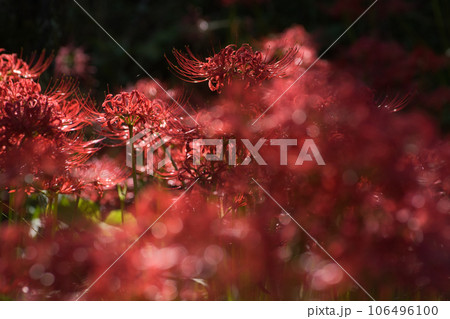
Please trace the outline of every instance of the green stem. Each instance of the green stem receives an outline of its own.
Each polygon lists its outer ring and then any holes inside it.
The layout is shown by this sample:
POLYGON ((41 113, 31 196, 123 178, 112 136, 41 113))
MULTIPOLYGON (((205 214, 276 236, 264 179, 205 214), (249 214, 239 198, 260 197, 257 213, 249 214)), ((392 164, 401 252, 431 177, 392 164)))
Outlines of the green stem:
POLYGON ((80 203, 80 199, 81 199, 79 194, 76 195, 75 208, 75 213, 73 214, 71 214, 71 221, 72 223, 75 217, 78 218, 78 217, 80 213, 79 205, 80 203))
POLYGON ((59 195, 57 192, 55 195, 55 199, 53 205, 53 215, 56 220, 58 217, 58 199, 59 195))
POLYGON ((126 192, 126 188, 125 184, 123 188, 119 185, 117 185, 118 196, 120 201, 121 215, 121 220, 123 225, 124 221, 124 219, 125 203, 126 192))
POLYGON ((76 195, 76 211, 78 214, 79 210, 80 196, 81 195, 76 195))
POLYGON ((54 221, 53 219, 53 235, 58 229, 58 200, 59 194, 57 193, 56 192, 55 197, 53 203, 53 207, 52 209, 54 221))
POLYGON ((11 192, 9 193, 8 214, 8 220, 9 224, 12 224, 14 221, 14 210, 13 208, 15 204, 15 192, 11 192))
POLYGON ((121 196, 120 199, 121 216, 122 225, 123 223, 124 225, 124 211, 125 205, 124 196, 121 196))
POLYGON ((54 198, 52 193, 49 193, 48 196, 48 201, 46 209, 46 216, 50 216, 52 213, 53 202, 53 198, 54 198))
MULTIPOLYGON (((137 184, 136 165, 136 151, 133 146, 132 148, 131 146, 132 164, 132 168, 133 188, 134 198, 136 201, 137 191, 137 184)), ((129 133, 129 139, 130 139, 134 136, 133 133, 133 125, 128 125, 129 133)))

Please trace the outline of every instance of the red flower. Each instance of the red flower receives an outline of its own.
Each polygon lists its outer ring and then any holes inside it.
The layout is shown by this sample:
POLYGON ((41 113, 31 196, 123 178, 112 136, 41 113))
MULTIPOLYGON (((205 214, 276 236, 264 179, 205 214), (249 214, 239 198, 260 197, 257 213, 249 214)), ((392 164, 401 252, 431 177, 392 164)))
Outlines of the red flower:
POLYGON ((68 192, 75 187, 67 187, 68 183, 56 182, 56 180, 67 177, 69 170, 85 162, 97 149, 94 145, 99 140, 85 141, 81 131, 87 124, 85 108, 89 101, 74 97, 75 85, 74 81, 62 81, 56 82, 43 93, 39 84, 30 79, 19 77, 9 77, 0 82, 0 173, 6 178, 1 187, 18 188, 27 184, 39 189, 58 188, 60 192, 68 192))
POLYGON ((101 123, 102 129, 101 134, 112 139, 124 141, 129 138, 130 132, 131 127, 134 135, 147 128, 151 134, 155 132, 173 137, 179 138, 183 136, 185 132, 189 130, 182 122, 182 117, 177 115, 179 115, 178 106, 170 105, 165 101, 161 99, 156 99, 150 100, 143 94, 136 90, 129 92, 122 92, 116 95, 108 94, 103 102, 102 107, 104 112, 100 113, 90 109, 91 114, 97 122, 101 123))
MULTIPOLYGON (((17 54, 0 54, 0 80, 4 80, 10 78, 16 79, 21 78, 29 78, 34 79, 40 76, 48 67, 52 61, 51 57, 45 59, 45 51, 43 51, 35 63, 34 62, 36 56, 33 55, 29 63, 25 62, 22 58, 18 58, 17 54), (33 67, 31 65, 34 63, 33 67)), ((4 49, 0 49, 0 53, 4 51, 4 49)))
POLYGON ((77 98, 69 99, 73 93, 64 89, 71 88, 73 83, 65 84, 58 84, 54 90, 48 90, 48 95, 40 93, 40 86, 31 80, 27 79, 20 79, 16 81, 9 80, 4 82, 0 82, 0 131, 4 133, 0 139, 0 145, 15 143, 20 143, 20 140, 26 137, 34 137, 39 135, 48 137, 59 138, 63 138, 64 133, 79 130, 87 124, 83 108, 84 101, 77 98))
POLYGON ((195 57, 191 51, 187 48, 188 54, 187 56, 176 50, 172 51, 179 65, 178 67, 168 60, 171 67, 187 82, 195 83, 207 81, 211 91, 217 91, 220 93, 222 87, 227 83, 229 84, 233 78, 241 79, 247 82, 247 87, 251 84, 258 84, 267 79, 283 76, 287 67, 293 62, 297 53, 297 49, 289 49, 283 58, 278 61, 267 61, 261 52, 253 50, 251 46, 247 44, 243 44, 240 48, 236 50, 236 45, 229 45, 213 56, 208 58, 204 62, 195 57))
POLYGON ((149 100, 146 96, 136 90, 129 92, 122 92, 116 95, 110 94, 107 95, 102 105, 104 113, 98 113, 91 110, 91 112, 96 119, 102 126, 102 134, 110 138, 122 140, 129 138, 129 127, 143 129, 143 124, 146 122, 158 121, 158 115, 162 109, 162 105, 157 100, 153 101, 149 100))
POLYGON ((0 129, 3 133, 1 139, 1 145, 8 143, 20 144, 20 140, 24 137, 32 137, 37 135, 48 136, 58 135, 59 130, 60 120, 56 117, 52 111, 52 106, 48 100, 38 100, 31 97, 29 99, 12 102, 7 102, 2 105, 0 121, 0 129))
POLYGON ((100 194, 105 190, 111 189, 123 182, 130 174, 126 168, 119 166, 117 162, 106 156, 105 156, 91 160, 81 167, 75 169, 72 175, 83 181, 84 184, 89 185, 87 184, 93 185, 100 194))

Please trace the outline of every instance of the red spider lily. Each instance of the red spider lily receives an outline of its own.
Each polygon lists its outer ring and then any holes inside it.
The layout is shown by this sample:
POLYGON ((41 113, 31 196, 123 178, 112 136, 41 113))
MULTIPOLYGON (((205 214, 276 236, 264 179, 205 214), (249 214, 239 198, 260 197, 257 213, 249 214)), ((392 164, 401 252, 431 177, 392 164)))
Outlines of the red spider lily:
MULTIPOLYGON (((165 99, 156 99, 150 100, 143 94, 136 90, 129 92, 122 92, 116 95, 108 94, 102 105, 103 111, 102 113, 96 111, 91 108, 87 108, 96 122, 100 123, 102 129, 101 134, 105 137, 120 141, 116 146, 123 145, 128 139, 145 130, 148 132, 145 136, 141 136, 138 142, 144 147, 148 147, 150 144, 156 142, 152 139, 156 136, 170 137, 171 141, 171 145, 183 144, 185 139, 194 129, 189 128, 184 122, 183 117, 179 115, 181 111, 175 104, 170 105, 165 99)), ((170 180, 171 184, 180 184, 176 181, 177 171, 179 166, 172 161, 173 167, 166 169, 158 170, 159 177, 170 180)), ((137 185, 135 171, 135 167, 133 166, 133 184, 137 185)), ((156 153, 156 157, 162 154, 156 153)), ((177 159, 178 163, 183 162, 178 160, 179 156, 177 159)))
POLYGON ((66 100, 73 97, 78 89, 76 80, 69 78, 63 78, 63 79, 52 81, 43 93, 45 95, 49 97, 52 101, 58 102, 66 100))
POLYGON ((85 185, 82 180, 74 177, 70 172, 66 171, 65 173, 60 175, 54 176, 48 179, 44 178, 38 178, 40 177, 35 178, 34 183, 35 187, 40 190, 44 190, 49 192, 52 194, 79 194, 85 185))
POLYGON ((131 92, 122 92, 116 95, 108 94, 103 102, 102 106, 105 111, 105 121, 109 128, 116 127, 121 127, 124 125, 135 125, 141 121, 144 121, 147 115, 151 116, 153 113, 151 109, 151 101, 138 91, 134 90, 131 92))
POLYGON ((120 140, 124 143, 126 139, 130 138, 130 128, 132 128, 133 135, 147 128, 150 133, 157 133, 179 139, 183 137, 190 129, 185 124, 177 106, 160 99, 149 100, 145 95, 136 90, 129 92, 122 92, 116 95, 108 94, 102 105, 104 112, 100 113, 91 109, 89 110, 94 119, 101 124, 102 130, 101 134, 109 138, 120 140))
POLYGON ((20 140, 26 137, 34 137, 38 135, 63 139, 64 132, 78 131, 88 123, 83 115, 83 109, 79 100, 73 99, 69 101, 59 98, 55 99, 39 93, 32 86, 31 93, 26 91, 29 86, 29 82, 21 80, 10 85, 7 92, 1 90, 3 97, 0 102, 0 130, 4 133, 1 139, 3 145, 14 143, 20 143, 20 140))
POLYGON ((61 121, 60 129, 65 132, 77 131, 83 128, 89 124, 87 109, 92 102, 89 97, 87 98, 83 98, 76 94, 77 88, 77 82, 71 79, 56 81, 42 93, 49 98, 48 99, 54 102, 54 112, 57 113, 61 121))
POLYGON ((34 96, 41 92, 41 86, 36 82, 30 79, 21 79, 15 80, 9 79, 4 81, 0 81, 0 98, 4 101, 15 101, 20 99, 24 97, 34 96))
POLYGON ((92 185, 101 195, 106 190, 114 188, 119 184, 123 183, 130 174, 128 170, 119 166, 117 162, 107 156, 103 156, 102 158, 93 159, 81 166, 74 169, 72 175, 82 181, 86 185, 92 185))
POLYGON ((62 101, 56 104, 55 111, 59 111, 59 116, 61 123, 59 128, 64 132, 68 132, 77 131, 83 128, 89 124, 86 118, 86 115, 84 111, 83 102, 77 99, 75 99, 68 101, 62 101))
POLYGON ((2 105, 0 119, 0 130, 2 133, 0 140, 0 144, 2 147, 2 151, 7 151, 7 147, 11 145, 20 145, 24 138, 30 138, 40 136, 55 138, 61 138, 62 132, 58 129, 61 123, 59 118, 57 118, 52 110, 52 105, 45 101, 41 101, 31 98, 24 100, 13 102, 7 102, 2 105))
MULTIPOLYGON (((45 50, 40 55, 36 62, 34 62, 35 58, 34 54, 28 63, 23 60, 16 55, 18 54, 8 54, 4 53, 0 54, 0 80, 12 79, 27 78, 31 79, 35 79, 41 75, 49 66, 53 57, 45 58, 45 50)), ((0 53, 4 51, 4 49, 0 49, 0 53)))
POLYGON ((258 51, 253 51, 252 47, 247 44, 243 44, 238 50, 235 45, 229 45, 216 54, 212 57, 207 58, 205 62, 200 60, 187 48, 188 56, 174 49, 173 53, 179 66, 177 66, 168 60, 171 67, 187 82, 196 83, 208 81, 208 84, 211 91, 218 91, 219 93, 225 84, 229 84, 233 78, 240 79, 246 81, 247 85, 254 84, 258 84, 265 80, 277 77, 282 77, 285 73, 286 68, 294 61, 298 50, 296 49, 289 49, 282 59, 275 61, 266 61, 262 53, 258 51))
MULTIPOLYGON (((83 163, 99 148, 94 147, 99 140, 85 141, 81 129, 88 124, 85 114, 85 105, 90 102, 77 97, 73 98, 75 89, 73 81, 65 81, 57 82, 43 94, 39 85, 32 80, 20 78, 14 79, 10 78, 0 82, 0 129, 1 133, 0 142, 0 162, 5 165, 0 168, 1 174, 7 175, 6 186, 19 187, 26 185, 40 186, 40 190, 47 188, 57 179, 67 174, 67 170, 83 163), (16 162, 11 161, 12 157, 17 157, 16 162)), ((66 183, 57 183, 60 192, 67 192, 74 188, 66 187, 66 183)))
POLYGON ((99 150, 98 143, 102 141, 102 139, 88 140, 84 140, 84 135, 82 131, 75 132, 70 132, 65 134, 65 138, 61 140, 61 144, 60 146, 62 151, 68 154, 68 167, 74 167, 85 162, 97 151, 99 150))
POLYGON ((129 131, 130 127, 137 132, 143 129, 144 123, 148 123, 152 126, 156 126, 163 125, 160 115, 163 111, 164 106, 164 102, 157 100, 151 101, 144 95, 136 90, 129 92, 122 92, 116 95, 110 94, 107 95, 102 105, 104 113, 100 113, 90 110, 94 117, 102 125, 102 132, 105 136, 113 139, 126 140, 129 136, 129 131))
MULTIPOLYGON (((9 299, 74 299, 99 278, 82 299, 221 300, 228 298, 243 300, 340 299, 349 297, 363 299, 368 298, 317 244, 323 247, 378 300, 398 298, 448 299, 448 271, 450 263, 450 177, 450 147, 448 138, 442 138, 432 122, 421 114, 397 112, 407 101, 401 98, 377 102, 376 93, 331 63, 320 61, 293 85, 293 79, 305 71, 292 63, 284 69, 287 77, 275 77, 261 86, 247 87, 260 79, 252 69, 256 53, 231 47, 222 56, 231 70, 221 78, 222 86, 213 80, 213 87, 225 91, 209 101, 213 106, 201 110, 197 118, 200 127, 189 127, 166 99, 145 98, 144 93, 132 91, 107 96, 101 113, 93 111, 90 101, 74 98, 70 85, 44 93, 30 79, 10 79, 0 82, 0 99, 2 108, 12 109, 16 102, 21 112, 5 112, 13 125, 4 124, 6 146, 0 150, 0 182, 16 189, 28 184, 49 194, 49 208, 60 193, 87 197, 97 201, 104 216, 119 208, 128 216, 121 227, 110 227, 103 223, 92 225, 71 223, 70 227, 52 234, 53 217, 45 216, 35 238, 29 235, 29 230, 13 226, 0 229, 0 293, 9 299), (138 197, 119 195, 110 190, 100 199, 91 193, 111 189, 127 177, 127 171, 109 158, 89 159, 96 150, 96 141, 85 141, 83 131, 86 109, 112 137, 125 139, 132 125, 132 134, 146 128, 155 136, 172 138, 167 146, 172 150, 173 162, 157 172, 148 188, 142 188, 138 197), (223 161, 205 161, 205 155, 216 151, 214 146, 201 147, 201 165, 193 165, 193 138, 221 138, 226 146, 232 140, 260 138, 273 139, 289 138, 298 141, 287 149, 287 165, 280 164, 280 147, 261 146, 260 153, 269 165, 260 167, 254 160, 248 165, 229 165, 226 149, 223 161), (326 163, 322 167, 312 161, 294 165, 304 139, 314 139, 326 163), (34 129, 27 112, 39 104, 54 106, 49 114, 56 122, 37 121, 37 128, 48 126, 49 133, 34 129), (168 186, 179 189, 197 181, 185 194, 178 190, 164 190, 158 177, 168 179, 168 186), (251 122, 278 98, 278 102, 252 127, 251 122), (21 135, 20 144, 7 139, 21 135), (273 201, 272 197, 289 212, 289 216, 273 201), (253 178, 267 190, 270 196, 253 182, 253 178), (248 81, 233 81, 243 75, 248 81), (311 240, 301 227, 316 239, 311 240)), ((271 38, 275 50, 297 45, 298 39, 309 38, 300 27, 271 38)), ((423 64, 429 55, 421 51, 413 55, 417 65, 436 69, 438 63, 423 64)), ((238 164, 250 154, 238 143, 236 154, 238 164)), ((162 147, 154 154, 159 158, 165 155, 162 147)), ((146 136, 138 143, 149 144, 151 137, 146 136)), ((312 58, 317 53, 310 46, 312 58)))
MULTIPOLYGON (((298 298, 295 284, 289 285, 290 281, 305 283, 318 294, 336 289, 340 295, 352 284, 337 266, 322 257, 323 253, 313 245, 291 220, 278 215, 279 209, 262 191, 245 185, 253 177, 266 183, 265 187, 316 238, 322 239, 326 249, 343 261, 347 269, 375 287, 382 277, 396 278, 396 287, 401 287, 405 294, 414 290, 426 290, 431 297, 444 291, 445 265, 449 265, 450 257, 448 253, 436 252, 434 264, 440 271, 430 271, 425 251, 439 243, 444 247, 449 247, 448 227, 438 227, 438 223, 447 224, 450 208, 448 197, 449 184, 447 159, 450 154, 445 151, 431 122, 419 114, 390 114, 404 107, 407 99, 397 97, 377 103, 374 99, 374 93, 353 77, 339 73, 331 64, 320 62, 293 86, 254 128, 259 134, 273 138, 315 139, 327 163, 323 168, 308 164, 302 166, 288 165, 284 167, 279 164, 279 154, 268 151, 262 155, 269 162, 268 169, 240 169, 233 172, 208 170, 209 163, 203 163, 195 172, 187 168, 184 172, 213 183, 199 183, 199 185, 214 185, 214 196, 254 198, 248 205, 247 214, 256 213, 258 220, 250 223, 257 230, 268 254, 273 254, 277 259, 271 263, 252 266, 265 278, 276 278, 269 286, 273 298, 298 298), (284 261, 295 266, 291 271, 276 271, 284 261), (269 231, 274 223, 278 223, 275 234, 269 231), (390 112, 379 112, 374 105, 378 106, 390 112), (404 270, 404 262, 415 265, 404 270), (297 249, 312 244, 312 249, 297 249), (242 188, 233 188, 244 180, 242 188), (373 262, 368 268, 364 263, 373 262), (425 279, 417 282, 417 276, 425 279), (359 253, 354 255, 353 246, 359 253)), ((201 112, 199 119, 202 125, 201 133, 209 137, 249 134, 248 111, 255 102, 267 106, 279 97, 293 82, 282 78, 268 82, 264 91, 258 89, 259 99, 243 89, 235 86, 225 92, 224 98, 214 102, 219 106, 201 112), (236 111, 243 105, 247 107, 240 112, 236 111), (239 99, 239 92, 245 97, 239 99)), ((384 299, 393 297, 392 285, 383 285, 380 297, 384 299)), ((213 147, 205 147, 204 153, 214 153, 213 147)), ((225 212, 231 205, 229 200, 225 202, 225 212)), ((223 210, 223 204, 218 204, 217 211, 223 210)))

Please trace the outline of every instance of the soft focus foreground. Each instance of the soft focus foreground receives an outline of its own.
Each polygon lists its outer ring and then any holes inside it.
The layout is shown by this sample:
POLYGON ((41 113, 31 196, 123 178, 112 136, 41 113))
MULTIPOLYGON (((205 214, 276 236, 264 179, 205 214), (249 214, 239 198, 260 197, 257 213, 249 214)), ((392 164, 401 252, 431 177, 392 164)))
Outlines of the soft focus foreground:
MULTIPOLYGON (((331 256, 377 300, 449 299, 450 255, 450 141, 441 135, 434 122, 419 112, 407 110, 409 106, 427 101, 426 91, 418 95, 382 97, 377 89, 386 85, 399 92, 411 90, 414 74, 395 72, 397 87, 382 82, 384 69, 374 68, 371 59, 384 59, 381 55, 362 54, 364 48, 378 40, 362 39, 351 52, 336 63, 320 60, 297 81, 318 56, 312 39, 301 26, 294 26, 281 34, 242 46, 229 45, 209 58, 200 58, 190 51, 176 50, 167 59, 175 74, 201 88, 189 98, 182 88, 142 79, 125 91, 111 93, 97 103, 78 91, 75 81, 65 78, 54 82, 43 90, 37 80, 51 62, 44 54, 27 63, 12 52, 0 52, 0 185, 2 189, 2 222, 0 226, 0 298, 19 300, 73 299, 104 300, 364 300, 370 297, 302 231, 297 221, 331 256), (160 137, 170 137, 171 163, 158 169, 152 177, 139 171, 133 150, 130 169, 125 166, 125 141, 145 130, 160 137), (259 151, 267 165, 259 165, 254 159, 247 165, 229 166, 228 160, 208 162, 205 155, 216 152, 213 146, 203 146, 200 165, 194 165, 192 139, 219 138, 229 147, 230 140, 248 139, 254 143, 262 138, 268 140, 259 151), (321 166, 312 161, 294 165, 304 140, 313 138, 326 164, 321 166), (287 164, 280 163, 280 147, 269 146, 269 139, 296 139, 297 143, 287 150, 287 164), (350 59, 365 59, 366 71, 354 70, 350 59), (368 73, 373 82, 369 88, 363 81, 368 73)), ((88 57, 79 49, 65 48, 56 59, 57 72, 94 82, 88 57), (64 62, 72 49, 75 65, 70 71, 64 62)), ((441 69, 449 60, 419 49, 403 68, 410 71, 425 60, 441 69)), ((250 154, 239 142, 236 151, 238 165, 250 154)), ((158 160, 164 156, 164 150, 155 154, 158 160)))

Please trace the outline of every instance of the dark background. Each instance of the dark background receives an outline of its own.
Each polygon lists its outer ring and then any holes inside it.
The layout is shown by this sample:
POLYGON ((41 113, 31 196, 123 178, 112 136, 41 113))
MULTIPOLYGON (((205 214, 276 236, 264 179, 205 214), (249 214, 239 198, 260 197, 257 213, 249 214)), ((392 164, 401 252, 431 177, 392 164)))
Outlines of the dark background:
MULTIPOLYGON (((193 52, 201 56, 206 56, 230 43, 254 42, 273 33, 281 32, 294 24, 303 25, 314 37, 321 53, 373 2, 361 0, 256 0, 227 1, 223 0, 171 1, 79 0, 80 4, 152 75, 171 85, 182 83, 169 70, 163 54, 170 56, 172 48, 182 49, 188 44, 193 52), (204 21, 208 22, 209 29, 203 32, 199 26, 204 21)), ((56 52, 62 46, 69 44, 83 47, 91 57, 96 70, 96 83, 89 88, 98 101, 107 89, 119 89, 143 77, 143 73, 135 64, 72 0, 42 0, 38 1, 22 0, 0 0, 1 15, 0 47, 5 48, 7 52, 22 52, 24 57, 30 56, 33 51, 39 52, 44 49, 56 52)), ((427 47, 440 56, 450 55, 450 2, 446 0, 409 1, 391 0, 381 0, 323 57, 332 60, 342 55, 355 41, 364 36, 375 36, 386 41, 394 41, 410 52, 418 46, 427 47)), ((450 72, 448 67, 437 72, 421 74, 429 89, 450 86, 450 72)), ((448 99, 439 109, 422 106, 424 110, 439 123, 444 132, 449 132, 450 124, 448 99)), ((44 84, 53 73, 51 69, 41 77, 44 84)))

